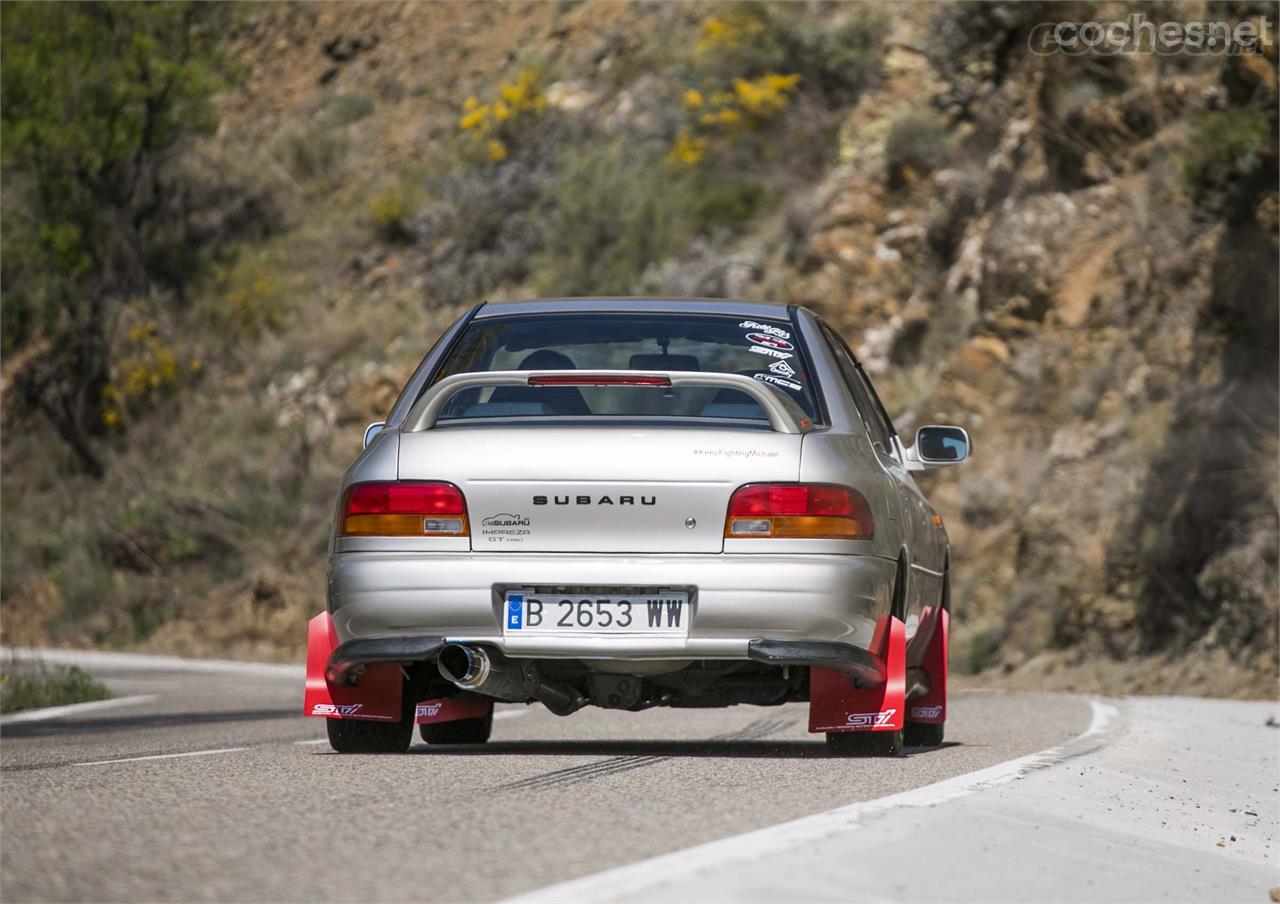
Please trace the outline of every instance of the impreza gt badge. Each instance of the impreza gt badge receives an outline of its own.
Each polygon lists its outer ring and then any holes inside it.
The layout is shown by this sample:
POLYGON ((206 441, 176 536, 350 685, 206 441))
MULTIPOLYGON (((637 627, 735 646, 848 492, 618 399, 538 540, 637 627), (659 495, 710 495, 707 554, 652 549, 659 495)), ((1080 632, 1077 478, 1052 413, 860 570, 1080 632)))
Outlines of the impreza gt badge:
POLYGON ((490 543, 520 543, 525 542, 523 538, 531 536, 530 519, 522 514, 510 513, 499 513, 484 518, 481 522, 480 537, 490 543))

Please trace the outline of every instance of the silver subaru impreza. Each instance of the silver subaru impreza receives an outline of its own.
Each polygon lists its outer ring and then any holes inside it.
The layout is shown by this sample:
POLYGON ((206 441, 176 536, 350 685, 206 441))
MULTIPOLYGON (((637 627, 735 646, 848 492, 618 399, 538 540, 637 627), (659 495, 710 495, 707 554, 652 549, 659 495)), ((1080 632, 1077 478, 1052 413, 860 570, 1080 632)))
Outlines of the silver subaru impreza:
POLYGON ((905 745, 940 745, 945 724, 950 551, 943 522, 918 489, 911 473, 959 463, 970 455, 969 437, 957 426, 925 426, 904 446, 861 365, 838 334, 807 308, 772 304, 690 299, 564 299, 482 304, 453 324, 423 359, 385 421, 368 427, 364 450, 342 480, 330 552, 326 610, 309 623, 305 713, 326 718, 331 745, 340 752, 405 751, 417 726, 428 744, 477 744, 490 737, 494 701, 537 702, 563 716, 589 705, 626 710, 808 702, 810 731, 824 733, 833 751, 893 756, 905 745))

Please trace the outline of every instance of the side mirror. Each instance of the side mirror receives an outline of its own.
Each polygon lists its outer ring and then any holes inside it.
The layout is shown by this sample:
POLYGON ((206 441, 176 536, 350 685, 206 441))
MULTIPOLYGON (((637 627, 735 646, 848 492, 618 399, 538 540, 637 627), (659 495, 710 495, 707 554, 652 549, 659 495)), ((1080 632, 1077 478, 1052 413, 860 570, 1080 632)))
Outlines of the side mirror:
POLYGON ((920 471, 957 464, 967 459, 971 453, 971 445, 967 432, 960 427, 931 425, 920 428, 917 432, 914 445, 905 451, 905 456, 908 470, 920 471))
POLYGON ((363 447, 368 448, 377 436, 384 430, 386 426, 385 422, 375 422, 368 425, 364 433, 363 442, 363 447))

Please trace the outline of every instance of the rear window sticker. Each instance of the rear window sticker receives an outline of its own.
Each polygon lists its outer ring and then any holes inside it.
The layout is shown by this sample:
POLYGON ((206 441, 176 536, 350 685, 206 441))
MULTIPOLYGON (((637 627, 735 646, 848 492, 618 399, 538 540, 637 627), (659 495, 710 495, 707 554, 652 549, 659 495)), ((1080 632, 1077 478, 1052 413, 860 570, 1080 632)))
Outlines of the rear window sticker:
POLYGON ((787 331, 779 327, 750 320, 740 322, 739 327, 744 329, 755 330, 772 335, 785 340, 791 338, 791 334, 787 331))
POLYGON ((788 359, 794 356, 790 353, 784 352, 771 348, 767 348, 756 346, 752 346, 747 350, 750 352, 772 357, 778 359, 788 359))
POLYGON ((761 382, 782 387, 792 391, 799 392, 803 390, 802 385, 793 381, 789 380, 767 373, 755 373, 753 378, 761 382))
POLYGON ((760 332, 753 332, 746 335, 746 340, 754 345, 763 346, 776 349, 783 351, 792 351, 794 347, 791 342, 786 339, 760 332))

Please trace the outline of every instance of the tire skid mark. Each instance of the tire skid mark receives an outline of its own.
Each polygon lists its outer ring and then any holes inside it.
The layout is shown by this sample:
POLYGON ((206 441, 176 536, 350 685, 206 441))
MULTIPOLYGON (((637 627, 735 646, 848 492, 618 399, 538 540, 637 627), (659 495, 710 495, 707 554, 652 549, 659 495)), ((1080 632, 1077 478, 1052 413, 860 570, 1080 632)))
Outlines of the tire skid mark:
MULTIPOLYGON (((613 758, 561 769, 497 786, 496 791, 531 790, 570 785, 602 777, 653 765, 673 759, 667 755, 634 755, 613 758)), ((707 743, 760 740, 785 729, 796 723, 794 718, 776 717, 760 717, 739 730, 714 736, 707 739, 707 743)))

